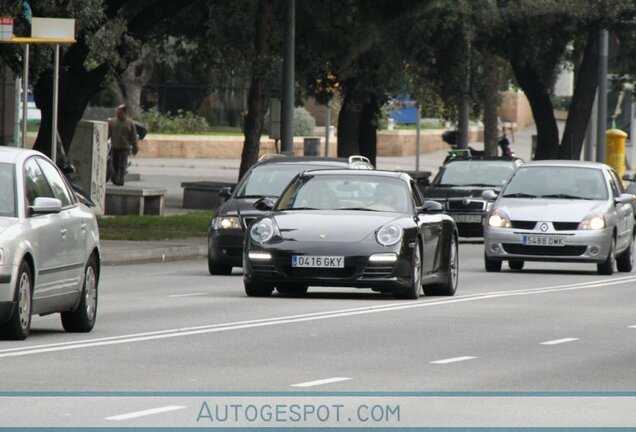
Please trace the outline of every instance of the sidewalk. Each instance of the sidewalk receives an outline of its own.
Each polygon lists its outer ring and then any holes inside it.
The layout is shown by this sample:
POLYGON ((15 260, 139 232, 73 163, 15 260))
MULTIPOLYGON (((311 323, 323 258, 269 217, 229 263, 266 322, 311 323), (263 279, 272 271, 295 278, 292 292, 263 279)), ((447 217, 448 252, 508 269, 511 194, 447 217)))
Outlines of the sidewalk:
MULTIPOLYGON (((166 188, 164 214, 171 215, 197 211, 182 207, 183 190, 180 183, 205 180, 212 181, 237 182, 240 159, 131 158, 131 166, 129 170, 131 174, 139 174, 139 180, 126 182, 130 185, 142 186, 166 188)), ((170 261, 182 259, 203 258, 207 257, 207 238, 196 238, 162 241, 124 241, 102 240, 102 265, 116 265, 133 263, 170 261)), ((531 160, 531 136, 537 132, 534 126, 530 126, 509 137, 512 148, 516 155, 526 161, 531 160)), ((415 155, 410 156, 378 157, 376 163, 378 169, 416 171, 417 159, 415 155)), ((419 171, 430 171, 433 177, 437 172, 448 152, 446 149, 427 153, 419 153, 419 171)), ((483 143, 476 142, 469 145, 478 150, 483 149, 483 143)))

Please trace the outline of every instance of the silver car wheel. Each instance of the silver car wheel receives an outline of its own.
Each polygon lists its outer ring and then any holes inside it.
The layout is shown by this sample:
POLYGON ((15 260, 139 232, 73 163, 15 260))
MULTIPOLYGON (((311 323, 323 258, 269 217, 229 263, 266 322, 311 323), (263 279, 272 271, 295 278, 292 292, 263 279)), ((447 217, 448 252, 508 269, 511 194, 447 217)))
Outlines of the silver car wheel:
POLYGON ((449 278, 451 279, 452 287, 457 287, 458 281, 459 270, 458 255, 458 250, 457 241, 454 235, 451 241, 449 259, 449 278))
POLYGON ((18 288, 19 292, 18 303, 18 313, 20 326, 23 330, 27 330, 30 324, 31 308, 31 284, 29 276, 27 273, 21 273, 18 288))
POLYGON ((85 284, 85 293, 86 315, 91 322, 95 317, 96 313, 97 295, 97 288, 96 277, 94 269, 92 266, 87 266, 84 282, 85 284))

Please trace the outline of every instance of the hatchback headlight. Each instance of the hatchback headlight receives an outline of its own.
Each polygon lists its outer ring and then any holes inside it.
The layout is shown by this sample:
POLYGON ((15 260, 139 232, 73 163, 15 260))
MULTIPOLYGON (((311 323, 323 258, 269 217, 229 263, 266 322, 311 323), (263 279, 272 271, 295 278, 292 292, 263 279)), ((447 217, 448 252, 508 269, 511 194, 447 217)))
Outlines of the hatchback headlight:
POLYGON ((511 222, 507 214, 501 210, 497 209, 490 214, 487 222, 488 226, 500 228, 511 228, 511 222))
POLYGON ((216 217, 212 219, 212 224, 215 229, 241 229, 240 219, 235 216, 224 216, 220 217, 216 217))
POLYGON ((383 246, 391 246, 397 244, 402 238, 402 228, 394 224, 388 224, 379 229, 376 234, 376 238, 379 244, 383 246))
POLYGON ((591 213, 584 218, 579 224, 578 229, 583 230, 598 230, 602 229, 606 227, 605 219, 603 215, 599 213, 591 213))
POLYGON ((259 221, 251 226, 250 231, 250 237, 254 242, 259 243, 263 243, 267 242, 273 238, 276 234, 280 235, 277 227, 272 219, 267 218, 259 221))

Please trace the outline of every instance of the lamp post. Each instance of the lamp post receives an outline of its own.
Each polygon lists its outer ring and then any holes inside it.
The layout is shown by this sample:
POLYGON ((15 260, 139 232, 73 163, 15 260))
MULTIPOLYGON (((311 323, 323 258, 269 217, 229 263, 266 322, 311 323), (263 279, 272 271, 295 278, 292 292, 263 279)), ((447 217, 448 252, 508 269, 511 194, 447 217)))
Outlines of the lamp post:
POLYGON ((293 123, 294 101, 294 77, 295 71, 294 67, 295 57, 294 53, 295 25, 295 0, 286 0, 285 28, 285 46, 283 70, 282 102, 281 133, 281 149, 283 153, 293 152, 293 123))

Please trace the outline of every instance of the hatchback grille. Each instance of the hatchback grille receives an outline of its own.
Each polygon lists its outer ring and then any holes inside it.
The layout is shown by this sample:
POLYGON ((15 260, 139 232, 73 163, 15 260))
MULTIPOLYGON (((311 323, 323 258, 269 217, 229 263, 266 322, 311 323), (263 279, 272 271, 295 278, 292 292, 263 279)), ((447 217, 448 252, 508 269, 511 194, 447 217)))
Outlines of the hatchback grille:
POLYGON ((521 229, 531 230, 535 227, 537 222, 535 221, 521 221, 513 220, 515 221, 511 221, 512 228, 521 229))
POLYGON ((467 199, 466 202, 462 199, 455 200, 448 200, 448 210, 478 210, 480 211, 485 209, 485 202, 480 200, 473 200, 467 199))
POLYGON ((580 223, 576 222, 553 222, 553 227, 554 225, 555 230, 561 231, 568 230, 577 230, 580 223))
POLYGON ((547 256, 579 256, 585 253, 587 246, 564 246, 560 247, 542 246, 532 246, 520 244, 513 244, 506 243, 502 244, 505 253, 524 255, 547 256))

